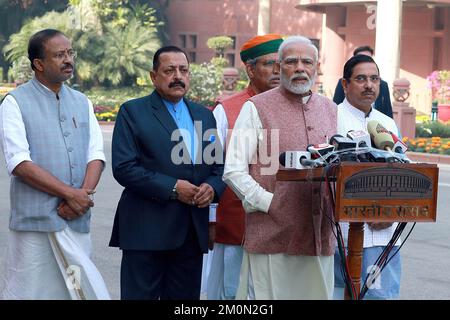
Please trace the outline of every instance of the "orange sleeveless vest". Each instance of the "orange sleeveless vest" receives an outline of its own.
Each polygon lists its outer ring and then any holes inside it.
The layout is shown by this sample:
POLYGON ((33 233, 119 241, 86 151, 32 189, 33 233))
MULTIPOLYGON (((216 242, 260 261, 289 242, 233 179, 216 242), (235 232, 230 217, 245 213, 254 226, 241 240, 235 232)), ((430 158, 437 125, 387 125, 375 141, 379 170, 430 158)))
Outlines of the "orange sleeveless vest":
MULTIPOLYGON (((219 243, 235 245, 242 245, 244 237, 245 223, 245 213, 242 207, 242 202, 229 187, 227 187, 221 197, 218 206, 216 216, 216 242, 219 243)), ((251 97, 256 95, 250 87, 247 88, 223 100, 218 99, 217 103, 220 103, 224 108, 227 117, 228 125, 228 129, 233 129, 243 104, 251 97)), ((227 137, 227 143, 229 138, 227 137)))

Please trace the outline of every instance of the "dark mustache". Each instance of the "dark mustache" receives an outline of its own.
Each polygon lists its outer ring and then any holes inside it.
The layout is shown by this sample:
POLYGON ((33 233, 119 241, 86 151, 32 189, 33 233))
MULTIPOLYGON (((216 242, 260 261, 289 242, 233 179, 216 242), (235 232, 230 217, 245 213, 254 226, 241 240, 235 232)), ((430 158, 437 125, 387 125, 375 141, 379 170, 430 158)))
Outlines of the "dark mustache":
POLYGON ((66 63, 62 68, 62 70, 69 68, 73 69, 73 65, 69 63, 66 63))
POLYGON ((368 90, 367 90, 362 93, 364 94, 373 94, 374 96, 374 91, 368 90))
POLYGON ((169 84, 169 88, 172 88, 178 85, 182 87, 183 88, 185 88, 185 83, 183 81, 179 80, 177 81, 175 81, 169 84))

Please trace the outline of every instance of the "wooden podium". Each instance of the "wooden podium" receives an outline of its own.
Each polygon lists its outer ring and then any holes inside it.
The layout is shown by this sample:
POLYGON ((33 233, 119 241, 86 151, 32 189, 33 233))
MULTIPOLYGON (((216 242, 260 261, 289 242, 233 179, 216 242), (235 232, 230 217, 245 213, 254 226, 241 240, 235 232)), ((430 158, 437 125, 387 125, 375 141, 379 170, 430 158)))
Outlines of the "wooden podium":
MULTIPOLYGON (((369 163, 343 162, 339 164, 317 168, 298 170, 279 170, 277 174, 277 181, 309 181, 313 183, 328 180, 335 184, 335 200, 334 217, 336 222, 349 222, 348 249, 348 262, 350 276, 357 293, 359 294, 361 285, 361 276, 364 230, 364 222, 436 222, 436 217, 439 169, 436 164, 388 163, 369 163)), ((346 289, 345 299, 350 299, 346 289)))

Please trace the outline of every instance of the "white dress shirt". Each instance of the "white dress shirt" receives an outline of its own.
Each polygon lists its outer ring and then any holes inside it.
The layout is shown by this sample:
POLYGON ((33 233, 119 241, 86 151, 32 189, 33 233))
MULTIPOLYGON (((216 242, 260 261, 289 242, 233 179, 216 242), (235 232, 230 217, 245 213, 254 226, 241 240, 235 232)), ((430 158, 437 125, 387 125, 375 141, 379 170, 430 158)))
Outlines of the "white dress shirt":
MULTIPOLYGON (((29 145, 27 140, 25 127, 23 121, 21 112, 17 102, 13 96, 8 95, 0 106, 0 140, 9 175, 11 175, 15 167, 24 161, 32 161, 30 154, 29 145)), ((90 134, 89 147, 87 155, 87 163, 94 160, 99 160, 106 161, 103 149, 103 139, 100 127, 94 113, 92 102, 88 98, 89 108, 89 124, 90 134)), ((43 85, 45 89, 50 90, 43 85)))
MULTIPOLYGON (((362 111, 353 106, 345 99, 342 103, 338 105, 337 120, 337 134, 340 134, 345 137, 350 130, 362 130, 367 132, 367 123, 372 120, 375 120, 379 122, 387 129, 399 136, 399 130, 394 120, 373 108, 372 109, 368 116, 362 111)), ((366 248, 376 246, 385 246, 389 241, 398 223, 393 223, 392 226, 382 230, 372 230, 366 223, 364 226, 364 238, 363 247, 366 248)), ((340 224, 343 235, 346 243, 348 236, 348 230, 349 224, 344 222, 340 224)), ((401 244, 399 239, 396 244, 397 245, 401 244)))
POLYGON ((362 111, 351 105, 345 97, 343 102, 338 105, 338 114, 337 133, 345 136, 351 130, 362 130, 367 132, 367 125, 369 121, 375 120, 381 123, 384 127, 398 136, 400 136, 398 128, 394 120, 372 107, 372 109, 368 116, 362 111))

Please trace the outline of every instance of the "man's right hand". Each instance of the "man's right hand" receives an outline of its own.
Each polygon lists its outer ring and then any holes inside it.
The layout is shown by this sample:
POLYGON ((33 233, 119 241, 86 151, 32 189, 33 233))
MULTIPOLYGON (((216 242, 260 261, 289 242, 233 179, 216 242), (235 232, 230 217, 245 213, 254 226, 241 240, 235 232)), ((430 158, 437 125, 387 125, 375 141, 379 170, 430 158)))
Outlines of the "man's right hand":
POLYGON ((64 219, 69 220, 78 219, 76 218, 81 217, 71 209, 68 205, 64 199, 57 208, 57 211, 58 215, 64 219))
POLYGON ((196 186, 185 180, 177 180, 177 187, 176 187, 178 195, 178 200, 184 203, 191 205, 195 205, 194 197, 197 193, 199 189, 200 188, 196 186))
POLYGON ((78 215, 80 216, 84 214, 89 208, 94 206, 94 202, 90 199, 89 195, 94 193, 94 191, 93 190, 85 189, 77 189, 73 188, 69 194, 65 199, 70 208, 78 215))

